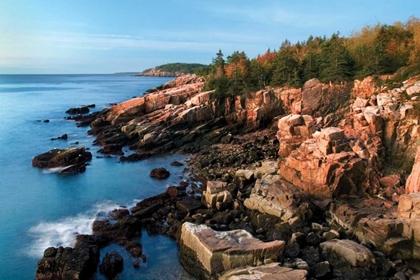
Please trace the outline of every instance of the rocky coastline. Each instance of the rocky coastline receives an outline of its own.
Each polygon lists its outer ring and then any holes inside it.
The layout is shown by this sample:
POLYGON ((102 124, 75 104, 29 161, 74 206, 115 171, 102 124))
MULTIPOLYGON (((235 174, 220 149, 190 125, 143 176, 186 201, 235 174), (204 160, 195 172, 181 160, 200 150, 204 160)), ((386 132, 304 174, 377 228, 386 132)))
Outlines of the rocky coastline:
MULTIPOLYGON (((92 235, 79 235, 74 248, 47 248, 37 267, 36 279, 87 279, 99 271, 111 279, 121 271, 119 256, 113 255, 99 260, 99 249, 113 242, 124 246, 133 258, 133 267, 147 260, 140 243, 132 241, 144 229, 151 233, 165 234, 175 239, 180 247, 180 260, 186 270, 197 279, 339 279, 420 279, 420 198, 417 181, 420 164, 420 128, 415 87, 419 85, 416 79, 395 89, 378 88, 372 78, 340 85, 324 84, 315 79, 307 81, 302 88, 266 88, 245 96, 215 100, 212 91, 203 91, 204 79, 193 75, 185 75, 150 91, 145 96, 131 99, 94 114, 72 117, 78 125, 89 125, 96 144, 101 146, 100 152, 107 155, 118 155, 121 161, 135 161, 161 154, 178 152, 189 154, 188 167, 190 178, 156 196, 143 200, 131 209, 115 209, 108 220, 94 221, 92 235), (126 157, 122 151, 128 145, 134 152, 126 157)), ((45 154, 37 157, 43 159, 41 167, 51 167, 45 154)))

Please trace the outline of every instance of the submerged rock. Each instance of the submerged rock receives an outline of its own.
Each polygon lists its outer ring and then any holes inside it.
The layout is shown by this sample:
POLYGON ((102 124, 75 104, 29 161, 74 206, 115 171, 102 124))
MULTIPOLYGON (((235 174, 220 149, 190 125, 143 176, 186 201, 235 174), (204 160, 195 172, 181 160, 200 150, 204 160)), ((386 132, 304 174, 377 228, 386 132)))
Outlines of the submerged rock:
POLYGON ((108 278, 112 279, 119 273, 123 270, 123 259, 121 255, 119 253, 115 252, 111 252, 105 256, 100 266, 100 272, 108 277, 108 278))

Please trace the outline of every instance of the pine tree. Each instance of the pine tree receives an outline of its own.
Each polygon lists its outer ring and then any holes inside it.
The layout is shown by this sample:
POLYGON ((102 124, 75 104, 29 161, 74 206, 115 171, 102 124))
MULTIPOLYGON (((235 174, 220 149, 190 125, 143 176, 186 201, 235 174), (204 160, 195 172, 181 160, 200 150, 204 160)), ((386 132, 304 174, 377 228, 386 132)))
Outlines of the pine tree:
POLYGON ((340 38, 338 33, 332 35, 330 39, 325 41, 321 46, 322 50, 320 54, 320 81, 327 82, 331 81, 335 83, 344 81, 348 81, 354 78, 354 60, 345 46, 342 38, 340 38))
POLYGON ((300 67, 299 62, 297 58, 296 51, 289 41, 285 40, 282 44, 278 52, 274 61, 273 67, 273 71, 271 84, 275 86, 281 86, 288 85, 298 87, 301 85, 300 71, 300 67))

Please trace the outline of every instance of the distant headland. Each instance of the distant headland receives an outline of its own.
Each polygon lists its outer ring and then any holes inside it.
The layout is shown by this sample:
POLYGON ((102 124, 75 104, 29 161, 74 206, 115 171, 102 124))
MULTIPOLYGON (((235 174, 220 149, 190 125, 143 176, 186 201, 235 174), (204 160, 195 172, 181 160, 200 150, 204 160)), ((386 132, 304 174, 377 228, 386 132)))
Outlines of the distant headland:
POLYGON ((147 69, 137 74, 139 76, 145 76, 168 77, 176 77, 187 74, 192 74, 196 72, 198 70, 209 67, 209 66, 201 64, 195 63, 170 63, 166 64, 147 69))

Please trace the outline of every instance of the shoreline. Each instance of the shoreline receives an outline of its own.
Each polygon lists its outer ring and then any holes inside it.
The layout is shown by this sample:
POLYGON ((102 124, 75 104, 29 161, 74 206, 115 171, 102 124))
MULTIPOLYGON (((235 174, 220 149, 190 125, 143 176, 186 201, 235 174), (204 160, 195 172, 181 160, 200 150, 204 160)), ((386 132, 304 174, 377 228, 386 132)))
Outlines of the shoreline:
MULTIPOLYGON (((187 161, 189 178, 159 194, 143 200, 130 210, 114 211, 113 221, 95 221, 92 236, 79 236, 75 248, 67 254, 81 256, 89 260, 78 274, 86 276, 93 271, 92 262, 99 265, 98 248, 110 243, 122 244, 134 258, 142 258, 141 244, 130 242, 131 238, 140 234, 141 228, 156 234, 164 234, 176 240, 180 250, 181 262, 191 275, 200 279, 216 279, 226 272, 251 274, 251 267, 239 272, 231 272, 233 262, 227 262, 221 271, 213 271, 198 254, 208 240, 199 236, 202 230, 220 239, 220 230, 235 240, 241 240, 234 234, 248 234, 252 243, 264 242, 269 247, 277 240, 274 256, 254 251, 266 262, 278 262, 276 269, 283 270, 287 267, 292 278, 310 275, 327 279, 339 276, 343 269, 351 277, 387 279, 392 273, 414 269, 410 259, 394 260, 390 252, 397 249, 386 243, 398 234, 391 229, 392 224, 399 223, 397 215, 398 202, 382 200, 369 193, 375 191, 377 196, 387 193, 382 190, 361 189, 362 183, 372 187, 369 176, 364 183, 366 167, 377 168, 377 158, 366 157, 367 152, 384 158, 380 145, 374 146, 369 143, 354 145, 354 139, 364 139, 352 128, 341 129, 330 125, 352 115, 341 108, 345 105, 351 107, 349 85, 327 86, 313 80, 308 81, 307 92, 314 94, 342 91, 346 95, 330 96, 329 104, 312 104, 306 111, 330 110, 331 106, 337 106, 336 115, 323 119, 293 111, 304 96, 300 89, 286 89, 288 101, 271 89, 259 91, 247 99, 248 105, 228 100, 221 104, 211 99, 212 92, 202 92, 203 81, 187 75, 163 85, 143 97, 128 100, 101 112, 88 121, 92 129, 89 133, 96 136, 94 143, 101 145, 103 154, 120 155, 123 146, 130 146, 135 152, 123 160, 133 162, 149 157, 175 152, 191 155, 187 161), (362 252, 364 260, 357 264, 340 254, 340 245, 356 255, 362 252), (339 179, 324 182, 317 177, 332 175, 339 179), (318 170, 312 173, 312 161, 316 161, 318 170), (374 265, 376 261, 383 264, 381 270, 374 265), (307 183, 305 176, 316 176, 307 183), (201 185, 194 184, 193 180, 201 180, 201 185), (310 164, 306 169, 298 164, 310 164), (360 240, 364 240, 364 246, 360 245, 360 240), (349 98, 346 104, 341 100, 349 98), (278 111, 284 105, 290 106, 278 111), (384 247, 376 248, 382 243, 384 247)), ((37 279, 46 279, 43 268, 61 260, 53 249, 48 248, 38 266, 37 279)), ((264 271, 264 266, 243 262, 240 267, 256 266, 264 271)), ((249 251, 238 251, 247 258, 256 259, 249 251)), ((378 172, 374 179, 382 179, 378 172)), ((115 277, 115 271, 108 275, 115 277)))

